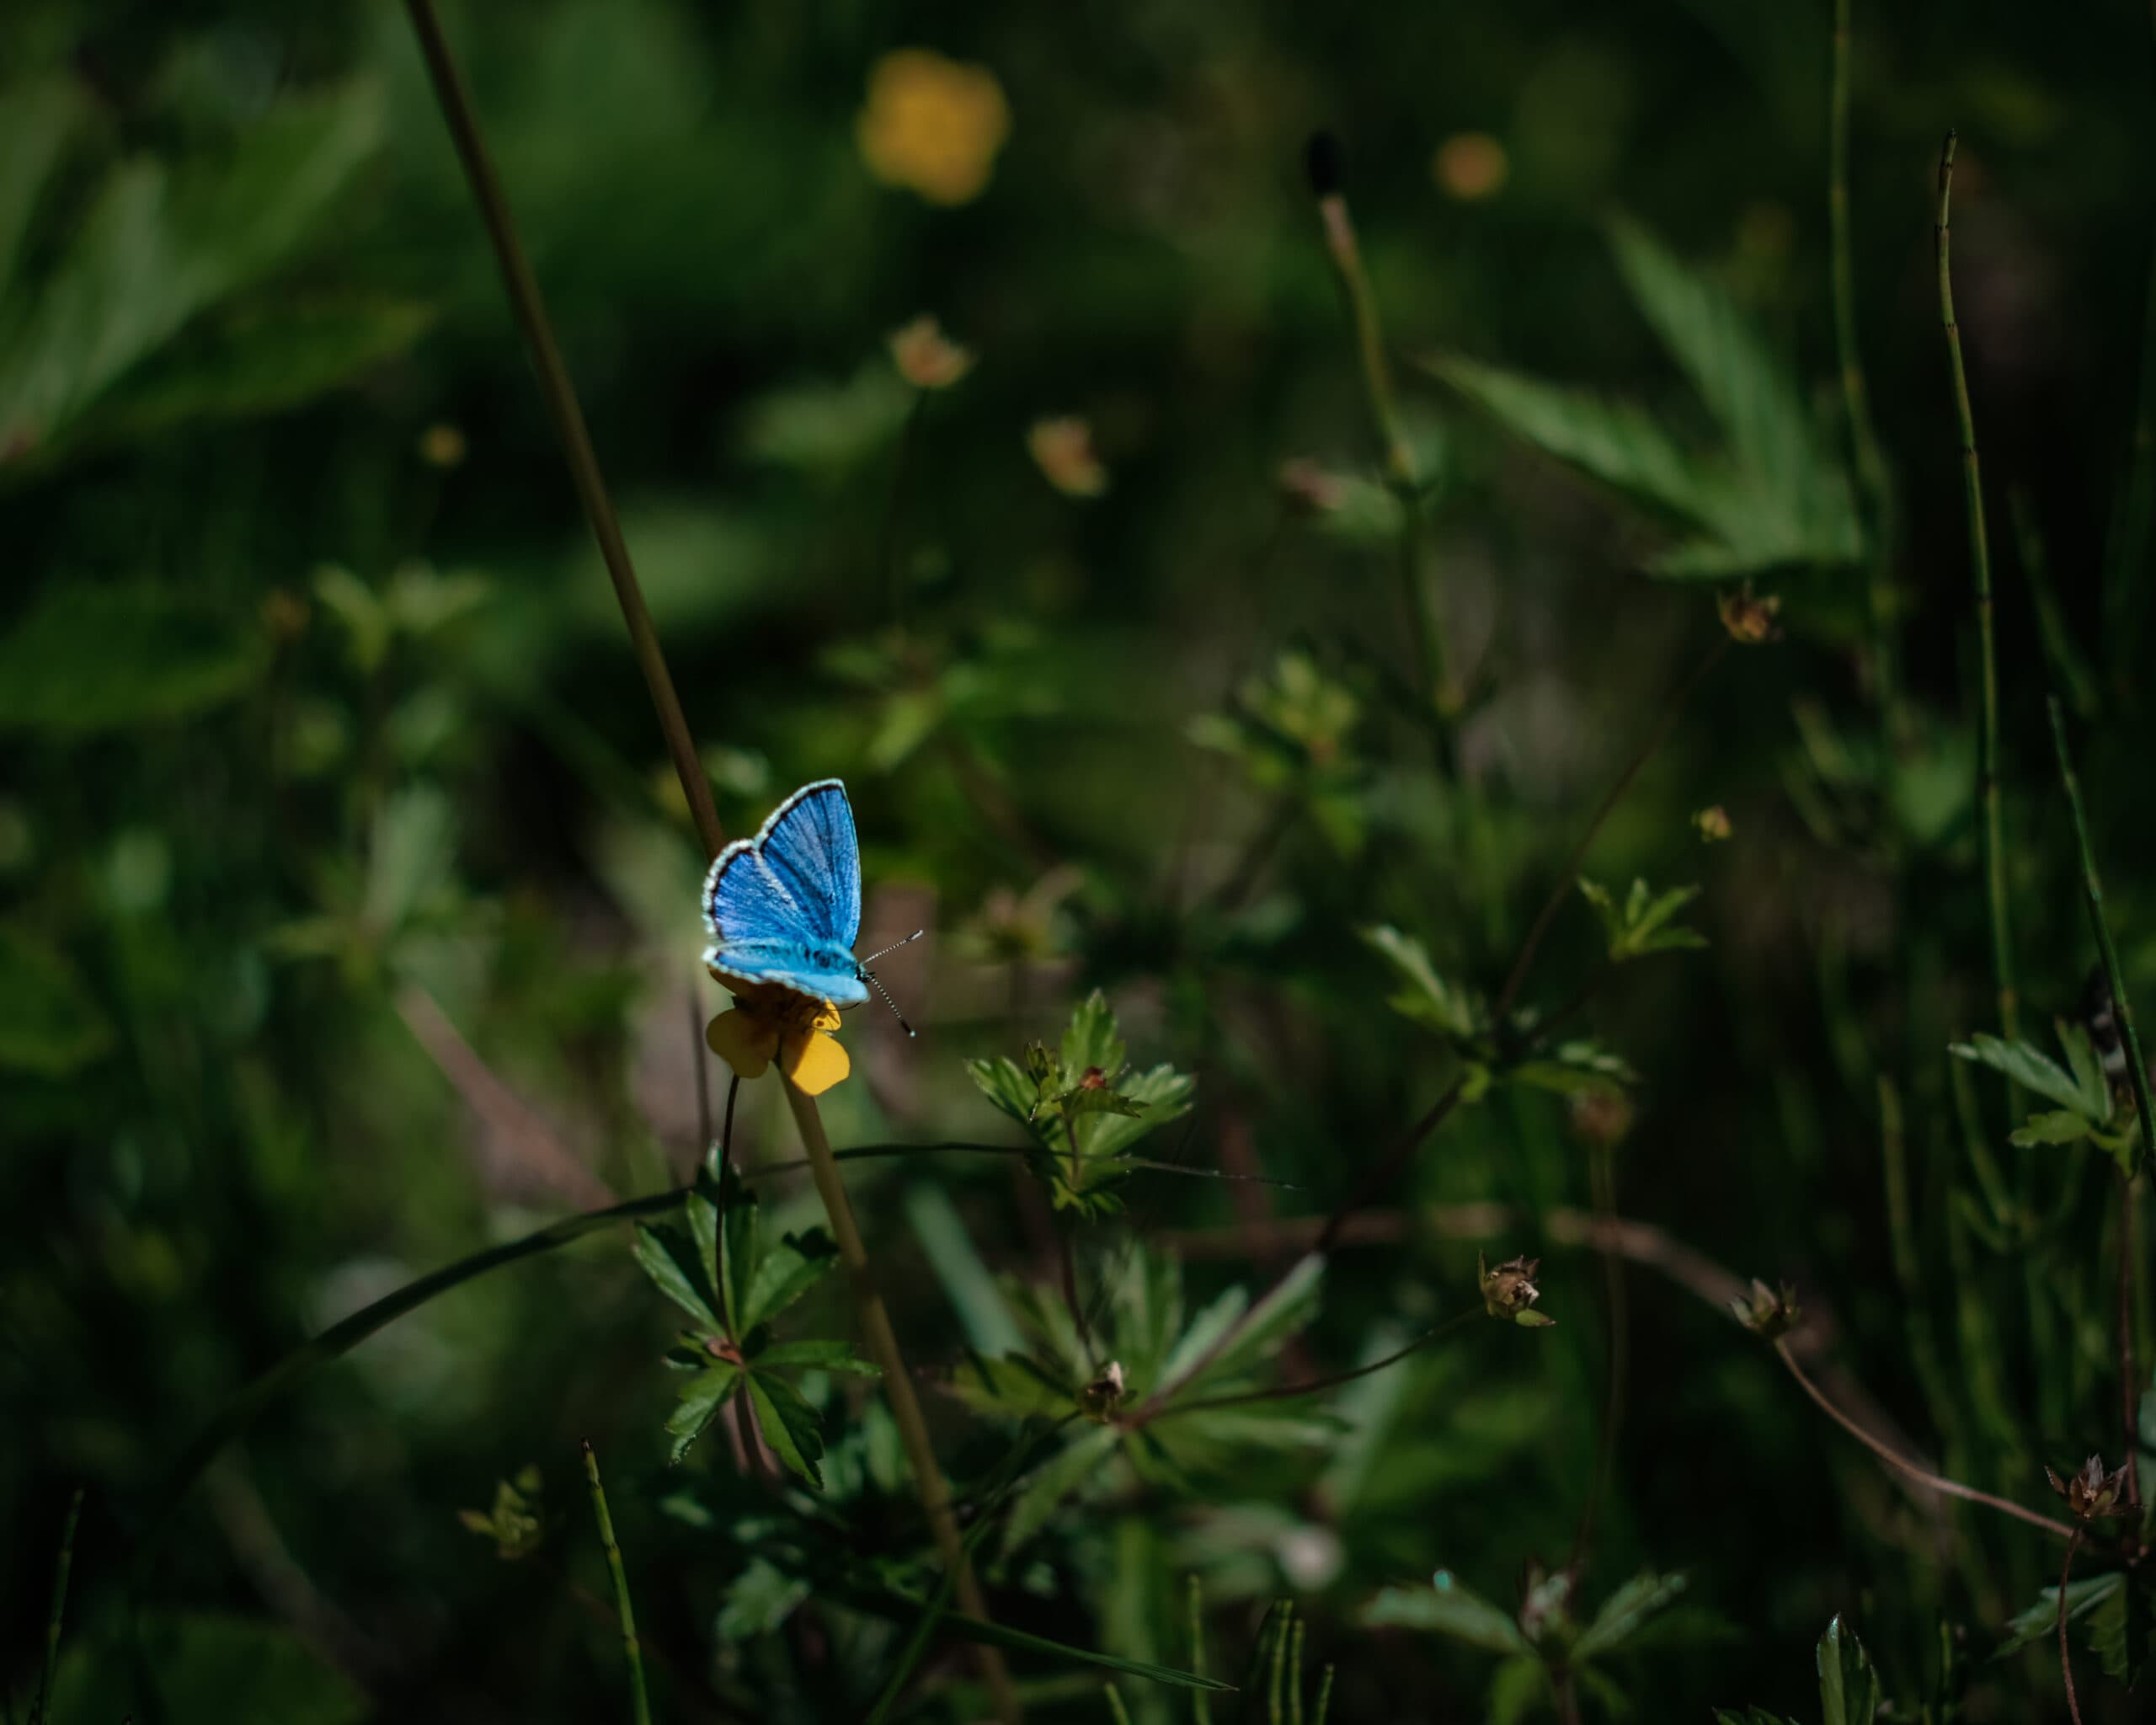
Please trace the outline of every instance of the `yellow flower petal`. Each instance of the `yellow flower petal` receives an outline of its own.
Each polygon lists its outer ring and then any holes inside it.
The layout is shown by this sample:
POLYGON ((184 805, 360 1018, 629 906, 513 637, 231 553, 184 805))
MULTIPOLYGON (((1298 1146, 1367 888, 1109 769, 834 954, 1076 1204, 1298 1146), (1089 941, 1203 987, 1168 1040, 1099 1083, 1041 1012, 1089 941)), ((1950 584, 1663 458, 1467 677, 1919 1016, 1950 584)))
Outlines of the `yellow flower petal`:
POLYGON ((850 1060, 841 1044, 821 1032, 786 1038, 780 1055, 782 1070, 795 1086, 809 1097, 819 1095, 846 1078, 851 1071, 850 1060))
POLYGON ((763 1074, 778 1048, 779 1038, 776 1029, 737 1007, 719 1015, 706 1028, 707 1046, 727 1062, 739 1078, 753 1079, 763 1074))

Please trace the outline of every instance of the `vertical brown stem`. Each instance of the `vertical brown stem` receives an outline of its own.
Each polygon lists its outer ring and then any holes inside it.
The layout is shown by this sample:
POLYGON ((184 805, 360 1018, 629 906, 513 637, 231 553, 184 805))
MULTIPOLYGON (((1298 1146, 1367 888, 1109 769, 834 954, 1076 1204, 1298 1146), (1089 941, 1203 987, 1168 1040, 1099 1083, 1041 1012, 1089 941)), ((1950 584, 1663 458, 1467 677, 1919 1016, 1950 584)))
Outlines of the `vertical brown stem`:
POLYGON ((2084 1531, 2077 1526, 2068 1545, 2058 1589, 2057 1636, 2064 1689, 2073 1725, 2082 1725, 2072 1670, 2068 1630, 2068 1592, 2073 1566, 2084 1531))

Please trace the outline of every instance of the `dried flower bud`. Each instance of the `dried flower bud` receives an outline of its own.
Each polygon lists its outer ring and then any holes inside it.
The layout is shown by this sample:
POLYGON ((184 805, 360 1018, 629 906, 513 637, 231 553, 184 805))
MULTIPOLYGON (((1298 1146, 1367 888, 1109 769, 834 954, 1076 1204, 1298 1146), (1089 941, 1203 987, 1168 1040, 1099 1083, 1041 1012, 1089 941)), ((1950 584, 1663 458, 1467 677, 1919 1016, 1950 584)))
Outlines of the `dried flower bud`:
POLYGON ((1613 1149, 1628 1135, 1636 1119, 1636 1110, 1629 1096, 1616 1089, 1597 1089, 1582 1091, 1572 1098, 1569 1110, 1570 1126, 1577 1138, 1590 1147, 1605 1151, 1613 1149))
POLYGON ((923 313, 889 335, 888 344, 894 365, 905 381, 915 388, 926 391, 948 388, 961 380, 971 369, 976 359, 973 352, 949 339, 932 314, 923 313))
POLYGON ((1540 1260, 1519 1256, 1491 1268, 1478 1253, 1478 1279, 1486 1311, 1492 1317, 1514 1322, 1535 1304, 1540 1292, 1534 1279, 1540 1260))
POLYGON ((1716 804, 1698 810, 1692 815, 1692 822, 1702 842, 1710 843, 1726 841, 1732 836, 1733 828, 1729 815, 1721 805, 1716 804))
POLYGON ((2127 1513, 2126 1497, 2127 1469, 2123 1466, 2106 1473, 2100 1455, 2091 1455, 2079 1470, 2064 1480, 2047 1465, 2045 1474, 2053 1490, 2066 1500, 2070 1513, 2080 1522, 2119 1516, 2127 1513))
POLYGON ((1733 640, 1741 644, 1759 644, 1777 638, 1780 631, 1775 621, 1781 606, 1778 596, 1754 598, 1748 585, 1741 592, 1721 594, 1716 601, 1721 622, 1733 640))
POLYGON ((1103 1425, 1110 1423, 1124 1397, 1126 1390, 1124 1374, 1119 1362, 1110 1360, 1098 1375, 1080 1390, 1078 1399, 1081 1412, 1089 1419, 1103 1425))
POLYGON ((1786 1282, 1774 1289, 1756 1277, 1752 1282, 1749 1295, 1730 1301, 1730 1309, 1739 1322, 1765 1339, 1774 1340, 1790 1332, 1801 1321, 1802 1314, 1793 1288, 1786 1282))
POLYGON ((1059 416, 1037 421, 1027 432, 1027 446, 1036 462, 1050 483, 1068 496, 1082 499, 1097 498, 1108 489, 1109 475, 1094 451, 1091 425, 1082 416, 1059 416))
POLYGON ((1086 1067, 1080 1080, 1080 1088, 1100 1091, 1107 1087, 1107 1077, 1102 1068, 1097 1065, 1086 1067))

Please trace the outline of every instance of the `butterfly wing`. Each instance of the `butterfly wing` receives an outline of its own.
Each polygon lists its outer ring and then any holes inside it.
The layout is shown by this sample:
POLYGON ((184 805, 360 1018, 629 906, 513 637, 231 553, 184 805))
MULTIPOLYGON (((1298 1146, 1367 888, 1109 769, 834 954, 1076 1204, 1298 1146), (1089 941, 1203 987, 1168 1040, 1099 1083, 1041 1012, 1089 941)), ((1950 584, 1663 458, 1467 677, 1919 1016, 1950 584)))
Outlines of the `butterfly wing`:
POLYGON ((707 882, 704 910, 713 942, 705 955, 707 964, 749 982, 771 982, 846 1007, 867 1000, 867 991, 851 952, 860 916, 860 882, 855 827, 841 785, 835 779, 806 787, 781 805, 753 840, 736 841, 715 860, 707 882))
POLYGON ((755 840, 765 864, 803 913, 813 934, 850 950, 858 937, 862 905, 858 840, 851 808, 841 782, 833 778, 804 787, 780 806, 766 822, 755 840))

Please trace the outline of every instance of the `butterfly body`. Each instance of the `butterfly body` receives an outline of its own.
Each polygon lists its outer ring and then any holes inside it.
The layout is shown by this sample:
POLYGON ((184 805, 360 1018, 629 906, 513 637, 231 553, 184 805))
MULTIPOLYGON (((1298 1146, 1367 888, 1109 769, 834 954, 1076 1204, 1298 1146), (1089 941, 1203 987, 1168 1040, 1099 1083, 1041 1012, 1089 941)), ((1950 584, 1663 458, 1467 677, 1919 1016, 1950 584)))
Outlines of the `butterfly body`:
POLYGON ((868 995, 865 969, 853 953, 861 918, 861 874, 856 826, 841 781, 829 779, 803 787, 776 809, 753 838, 734 841, 714 860, 706 882, 702 904, 712 941, 703 957, 709 968, 745 984, 773 984, 843 1007, 862 1003, 868 995))

